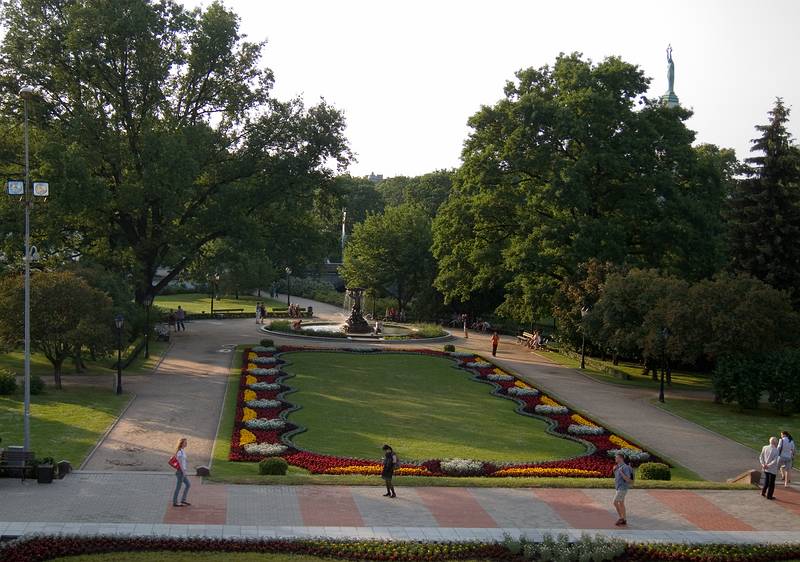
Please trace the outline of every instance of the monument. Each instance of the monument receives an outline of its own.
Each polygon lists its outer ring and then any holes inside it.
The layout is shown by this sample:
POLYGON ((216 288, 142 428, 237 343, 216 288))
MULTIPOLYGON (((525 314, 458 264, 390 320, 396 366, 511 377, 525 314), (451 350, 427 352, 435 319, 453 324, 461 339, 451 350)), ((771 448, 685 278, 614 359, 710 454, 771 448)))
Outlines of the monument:
POLYGON ((352 300, 352 305, 350 315, 345 322, 344 328, 347 333, 362 334, 370 333, 372 329, 362 315, 362 301, 364 290, 363 288, 347 288, 347 294, 352 300))
POLYGON ((674 76, 675 72, 673 59, 672 56, 672 48, 670 43, 667 49, 668 75, 667 73, 668 81, 668 90, 661 98, 661 102, 668 107, 675 107, 679 106, 679 100, 674 91, 674 76))

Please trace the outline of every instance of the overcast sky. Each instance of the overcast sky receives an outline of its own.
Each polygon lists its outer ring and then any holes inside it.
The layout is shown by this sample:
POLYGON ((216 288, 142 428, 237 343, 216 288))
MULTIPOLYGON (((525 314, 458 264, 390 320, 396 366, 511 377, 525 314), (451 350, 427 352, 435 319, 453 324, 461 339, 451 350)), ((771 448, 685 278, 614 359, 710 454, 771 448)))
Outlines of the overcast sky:
MULTIPOLYGON (((224 0, 242 18, 242 30, 253 40, 268 40, 263 62, 276 73, 275 96, 285 98, 301 95, 310 105, 322 97, 346 113, 347 135, 359 161, 350 168, 352 174, 415 175, 459 165, 462 144, 468 133, 467 119, 483 105, 499 101, 504 84, 520 68, 552 64, 559 52, 581 51, 595 62, 613 54, 640 66, 652 80, 650 96, 659 96, 666 90, 666 46, 671 42, 676 69, 675 90, 682 104, 696 112, 687 125, 697 132, 697 140, 734 148, 741 159, 747 155, 756 124, 764 123, 775 96, 781 96, 794 111, 791 132, 800 137, 800 2, 794 0, 629 2, 617 1, 508 1, 406 0, 399 2, 367 0, 224 0)), ((187 6, 208 6, 209 0, 185 0, 187 6)))

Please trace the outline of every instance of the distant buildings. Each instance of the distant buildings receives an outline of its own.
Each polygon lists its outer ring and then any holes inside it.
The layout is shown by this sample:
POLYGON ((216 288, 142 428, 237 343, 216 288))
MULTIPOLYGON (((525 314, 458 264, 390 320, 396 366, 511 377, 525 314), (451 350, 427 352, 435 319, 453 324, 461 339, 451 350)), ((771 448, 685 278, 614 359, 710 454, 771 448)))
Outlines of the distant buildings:
POLYGON ((366 178, 367 179, 371 182, 376 183, 380 182, 384 179, 382 174, 375 174, 371 172, 366 178))

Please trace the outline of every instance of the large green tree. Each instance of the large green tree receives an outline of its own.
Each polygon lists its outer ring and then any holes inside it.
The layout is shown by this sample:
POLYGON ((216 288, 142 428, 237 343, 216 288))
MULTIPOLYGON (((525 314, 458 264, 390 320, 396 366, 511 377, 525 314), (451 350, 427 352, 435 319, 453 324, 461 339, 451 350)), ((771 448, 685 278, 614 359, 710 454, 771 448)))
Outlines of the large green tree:
POLYGON ((247 42, 240 32, 238 17, 216 1, 204 9, 187 10, 174 0, 11 0, 3 4, 2 18, 5 34, 0 52, 0 109, 4 115, 20 120, 19 86, 30 83, 40 91, 32 103, 32 125, 40 141, 35 145, 33 166, 51 181, 52 198, 48 203, 47 239, 51 249, 67 256, 86 255, 131 276, 138 302, 159 292, 214 241, 223 238, 250 242, 251 233, 275 227, 274 215, 262 210, 278 200, 294 215, 311 206, 332 175, 331 162, 343 167, 349 158, 342 115, 323 102, 308 108, 299 100, 280 102, 270 97, 273 75, 260 61, 263 44, 247 42), (157 269, 166 268, 167 276, 156 278, 157 269))
POLYGON ((753 140, 752 152, 759 154, 746 159, 748 177, 739 182, 729 206, 729 243, 733 270, 750 274, 779 289, 790 291, 795 307, 800 306, 800 152, 787 128, 790 111, 779 98, 770 112, 770 123, 755 127, 762 135, 753 140))
POLYGON ((448 299, 468 300, 475 291, 503 285, 507 296, 501 311, 522 321, 547 310, 555 288, 591 258, 631 267, 658 267, 683 275, 709 275, 719 260, 721 228, 718 209, 725 190, 730 156, 713 149, 693 149, 694 134, 683 125, 691 112, 682 108, 669 108, 644 98, 649 82, 640 69, 613 56, 595 64, 576 54, 559 56, 553 66, 521 70, 505 88, 505 97, 492 106, 485 106, 468 121, 472 130, 463 150, 463 163, 448 201, 442 205, 434 223, 434 253, 440 266, 436 284, 448 299))
POLYGON ((380 181, 375 188, 382 194, 386 206, 396 206, 406 203, 415 203, 422 206, 431 217, 435 216, 438 209, 447 198, 451 190, 455 171, 451 170, 439 170, 419 176, 410 177, 404 176, 397 176, 380 181))
POLYGON ((345 248, 343 265, 339 271, 349 286, 358 286, 393 295, 400 311, 404 310, 410 299, 430 288, 435 272, 435 263, 430 251, 431 241, 431 222, 423 207, 411 203, 389 208, 382 214, 372 214, 362 223, 356 226, 345 248))

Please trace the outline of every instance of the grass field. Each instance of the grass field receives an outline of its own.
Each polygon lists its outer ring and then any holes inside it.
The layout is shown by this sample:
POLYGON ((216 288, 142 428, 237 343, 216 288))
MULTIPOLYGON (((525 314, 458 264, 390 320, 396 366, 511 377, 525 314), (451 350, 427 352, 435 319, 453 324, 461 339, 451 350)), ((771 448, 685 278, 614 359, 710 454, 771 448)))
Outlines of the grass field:
POLYGON ((388 442, 404 459, 457 458, 504 461, 535 461, 567 458, 585 453, 584 445, 547 434, 545 421, 521 416, 515 412, 516 403, 491 396, 491 386, 472 382, 465 371, 456 369, 450 359, 410 354, 381 354, 369 355, 322 352, 300 352, 282 355, 289 363, 283 368, 294 375, 287 383, 299 391, 288 398, 303 408, 289 415, 288 420, 309 429, 293 438, 299 447, 319 453, 360 458, 381 458, 381 445, 388 442))
MULTIPOLYGON (((176 309, 179 305, 190 314, 211 313, 211 300, 209 294, 195 293, 187 293, 185 294, 163 295, 155 298, 154 305, 167 312, 171 309, 176 309)), ((261 298, 248 295, 241 295, 239 299, 224 297, 220 299, 214 298, 214 309, 234 309, 243 308, 245 312, 251 312, 255 315, 255 306, 257 302, 263 302, 268 307, 286 307, 286 302, 273 300, 266 297, 261 298)))
MULTIPOLYGON (((110 377, 108 388, 98 388, 91 386, 67 386, 62 391, 50 390, 43 394, 31 396, 31 448, 39 458, 51 455, 56 461, 68 460, 77 468, 129 400, 131 395, 114 395, 110 377)), ((0 395, 0 435, 3 446, 23 444, 23 423, 22 419, 23 403, 22 391, 18 390, 14 395, 0 395)))
POLYGON ((759 410, 741 410, 736 404, 718 404, 706 400, 668 399, 665 404, 656 404, 666 410, 734 440, 758 451, 767 443, 770 436, 778 437, 781 430, 788 430, 796 439, 800 432, 800 413, 789 416, 781 416, 763 404, 759 410))
MULTIPOLYGON (((152 370, 161 358, 169 344, 162 342, 156 342, 151 339, 149 346, 151 356, 146 360, 142 351, 137 357, 123 372, 123 376, 128 375, 134 375, 146 373, 152 370)), ((90 361, 86 356, 84 360, 88 369, 80 376, 96 376, 105 375, 112 376, 117 373, 114 365, 116 354, 111 357, 102 358, 97 361, 90 361)), ((52 379, 53 368, 49 361, 40 353, 31 353, 31 374, 41 376, 48 385, 52 379)), ((22 375, 24 371, 24 351, 18 350, 0 355, 0 368, 6 368, 12 370, 18 375, 22 375)), ((64 362, 62 375, 68 375, 74 374, 73 362, 68 359, 64 362)), ((132 351, 132 344, 127 351, 132 351)), ((126 352, 123 350, 123 361, 126 352)))
MULTIPOLYGON (((591 358, 582 372, 600 381, 614 384, 647 388, 655 388, 659 387, 659 382, 655 381, 649 376, 642 376, 643 366, 634 363, 622 362, 616 366, 610 361, 601 361, 596 358, 591 358), (630 376, 630 380, 626 380, 602 371, 603 366, 612 368, 624 372, 630 376)), ((691 389, 698 390, 711 390, 711 375, 677 370, 672 372, 672 384, 669 388, 691 389)), ((549 360, 561 365, 577 369, 580 365, 580 360, 576 359, 555 351, 540 350, 536 352, 549 360)))

